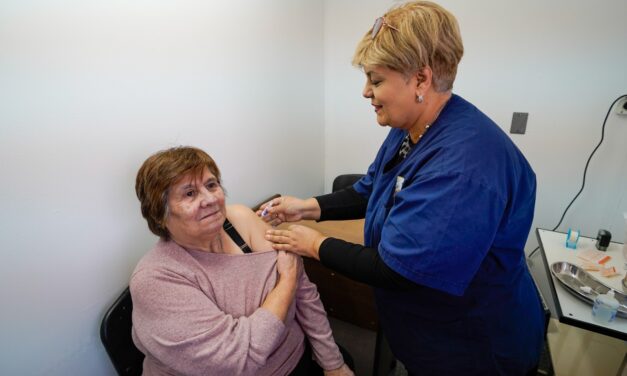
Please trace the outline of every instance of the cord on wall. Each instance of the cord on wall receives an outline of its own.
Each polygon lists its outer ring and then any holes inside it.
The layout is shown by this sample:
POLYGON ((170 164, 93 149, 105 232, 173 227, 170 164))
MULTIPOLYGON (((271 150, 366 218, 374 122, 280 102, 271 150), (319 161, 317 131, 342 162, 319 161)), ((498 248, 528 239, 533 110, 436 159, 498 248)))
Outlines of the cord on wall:
MULTIPOLYGON (((621 103, 621 109, 627 102, 627 94, 623 94, 613 101, 608 110, 602 125, 601 134, 601 138, 599 142, 594 149, 588 158, 585 166, 583 175, 582 184, 580 189, 568 205, 562 214, 560 219, 558 223, 551 231, 555 231, 561 224, 566 214, 572 205, 582 192, 585 186, 587 172, 589 164, 593 156, 601 145, 604 139, 604 135, 606 123, 609 116, 615 104, 620 101, 621 103)), ((530 258, 539 250, 540 246, 538 246, 526 257, 530 258)))

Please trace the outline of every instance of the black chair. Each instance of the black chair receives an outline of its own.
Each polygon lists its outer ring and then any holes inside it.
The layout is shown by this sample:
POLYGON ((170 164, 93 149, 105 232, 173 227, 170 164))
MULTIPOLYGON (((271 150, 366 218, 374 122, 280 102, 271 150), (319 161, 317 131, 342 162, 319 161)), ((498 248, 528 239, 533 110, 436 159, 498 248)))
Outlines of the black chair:
POLYGON ((275 198, 280 197, 282 195, 277 193, 264 199, 255 205, 250 209, 254 211, 254 212, 258 211, 261 206, 265 203, 275 198))
POLYGON ((101 323, 100 332, 101 340, 117 372, 121 376, 138 376, 142 374, 144 354, 137 349, 133 342, 131 334, 132 320, 131 320, 133 306, 130 293, 128 286, 107 311, 101 323))
POLYGON ((332 190, 333 192, 337 191, 341 189, 350 187, 364 176, 364 174, 343 174, 337 176, 334 180, 332 186, 332 190))

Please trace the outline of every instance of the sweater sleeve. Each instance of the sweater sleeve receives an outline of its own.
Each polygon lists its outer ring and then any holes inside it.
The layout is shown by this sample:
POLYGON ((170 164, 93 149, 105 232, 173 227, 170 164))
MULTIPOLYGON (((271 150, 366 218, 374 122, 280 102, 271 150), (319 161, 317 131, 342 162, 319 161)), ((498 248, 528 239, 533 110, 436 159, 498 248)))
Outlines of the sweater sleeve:
POLYGON ((311 346, 314 357, 318 364, 325 370, 331 370, 339 368, 344 362, 341 354, 332 334, 329 322, 318 292, 316 286, 308 279, 307 275, 303 271, 296 295, 296 318, 304 332, 311 346))
POLYGON ((158 361, 179 373, 190 375, 206 375, 209 371, 216 375, 242 374, 245 369, 247 373, 252 373, 264 365, 268 357, 279 345, 286 332, 284 323, 266 309, 258 308, 250 316, 235 317, 220 310, 211 298, 201 291, 196 283, 177 273, 167 270, 148 270, 144 269, 137 272, 132 276, 130 286, 133 303, 133 324, 135 333, 142 346, 158 361))

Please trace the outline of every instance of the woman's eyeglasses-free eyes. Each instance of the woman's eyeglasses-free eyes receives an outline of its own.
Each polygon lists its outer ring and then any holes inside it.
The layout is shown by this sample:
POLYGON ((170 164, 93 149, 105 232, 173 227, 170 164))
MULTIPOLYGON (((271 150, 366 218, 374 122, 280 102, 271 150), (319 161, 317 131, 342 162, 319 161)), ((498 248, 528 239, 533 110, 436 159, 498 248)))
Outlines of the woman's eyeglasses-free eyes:
POLYGON ((384 25, 388 27, 397 31, 399 30, 396 27, 392 26, 385 21, 384 17, 380 17, 375 20, 373 27, 372 26, 371 38, 374 39, 384 25))

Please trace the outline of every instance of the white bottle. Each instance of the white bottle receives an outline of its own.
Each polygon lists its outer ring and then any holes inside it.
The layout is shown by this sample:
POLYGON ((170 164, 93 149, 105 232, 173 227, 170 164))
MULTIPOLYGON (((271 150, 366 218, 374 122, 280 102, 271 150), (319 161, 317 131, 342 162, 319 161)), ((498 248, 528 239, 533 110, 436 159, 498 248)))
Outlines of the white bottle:
POLYGON ((614 291, 610 289, 606 294, 600 294, 595 298, 594 303, 592 310, 593 317, 595 321, 606 324, 614 320, 616 316, 619 306, 619 302, 615 299, 614 295, 614 291))

